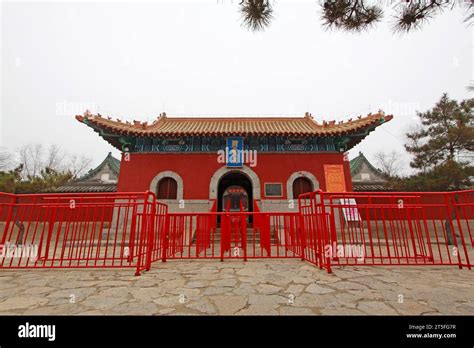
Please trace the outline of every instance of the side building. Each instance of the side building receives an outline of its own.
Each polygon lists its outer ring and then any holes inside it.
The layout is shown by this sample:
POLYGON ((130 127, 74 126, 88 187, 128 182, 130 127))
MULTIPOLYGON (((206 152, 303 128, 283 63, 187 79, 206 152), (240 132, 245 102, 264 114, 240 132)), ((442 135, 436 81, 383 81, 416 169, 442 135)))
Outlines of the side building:
POLYGON ((354 191, 366 192, 373 191, 390 191, 390 189, 387 185, 386 180, 383 176, 380 170, 374 167, 367 159, 362 152, 359 152, 359 155, 350 161, 350 169, 352 180, 352 186, 354 191))
POLYGON ((63 185, 57 188, 56 192, 71 193, 75 193, 82 192, 80 193, 93 192, 117 192, 117 185, 120 172, 120 160, 113 157, 111 152, 109 152, 105 159, 95 168, 90 170, 87 174, 77 179, 63 185))

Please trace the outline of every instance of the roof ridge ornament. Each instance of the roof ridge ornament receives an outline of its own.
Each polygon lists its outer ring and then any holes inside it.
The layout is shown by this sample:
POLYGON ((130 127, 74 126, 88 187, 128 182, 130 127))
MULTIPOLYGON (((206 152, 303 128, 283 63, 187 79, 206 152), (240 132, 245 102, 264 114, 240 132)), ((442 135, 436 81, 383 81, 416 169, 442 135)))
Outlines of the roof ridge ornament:
POLYGON ((380 116, 380 120, 384 122, 385 120, 385 112, 383 110, 379 109, 378 112, 378 113, 380 116))
POLYGON ((162 120, 165 120, 167 118, 166 113, 167 112, 163 112, 159 114, 159 117, 152 123, 154 124, 162 120))
POLYGON ((317 120, 313 117, 311 113, 307 112, 305 112, 305 114, 304 118, 307 119, 313 123, 311 124, 317 125, 315 126, 319 127, 321 126, 317 120))

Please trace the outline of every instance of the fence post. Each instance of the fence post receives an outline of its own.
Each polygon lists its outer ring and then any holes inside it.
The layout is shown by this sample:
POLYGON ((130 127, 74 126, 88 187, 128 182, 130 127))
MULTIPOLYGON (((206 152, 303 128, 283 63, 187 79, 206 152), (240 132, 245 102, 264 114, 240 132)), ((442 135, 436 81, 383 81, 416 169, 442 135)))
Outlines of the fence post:
MULTIPOLYGON (((310 243, 313 248, 314 252, 315 261, 319 266, 321 270, 324 265, 323 252, 324 248, 323 241, 323 235, 326 231, 325 222, 325 207, 323 206, 319 207, 317 199, 316 193, 310 193, 309 206, 308 208, 309 212, 309 220, 307 232, 310 237, 310 243), (322 210, 322 213, 319 212, 322 210)), ((322 194, 320 198, 323 202, 322 194)))
POLYGON ((10 226, 10 222, 11 223, 14 206, 16 206, 16 196, 15 196, 13 197, 12 198, 12 202, 10 203, 9 210, 7 217, 6 222, 3 233, 1 243, 3 245, 5 245, 6 241, 6 240, 10 226))
MULTIPOLYGON (((319 252, 321 263, 324 261, 326 266, 327 272, 332 274, 331 265, 331 258, 325 255, 326 246, 331 246, 330 241, 328 227, 328 223, 327 219, 329 219, 329 227, 333 218, 331 213, 326 214, 326 207, 323 195, 321 191, 320 201, 321 219, 322 223, 321 225, 322 229, 322 233, 318 233, 318 243, 320 248, 319 252)), ((329 202, 332 213, 332 205, 331 198, 329 198, 329 202)))
POLYGON ((143 230, 141 229, 139 234, 137 257, 137 264, 136 269, 135 276, 140 276, 141 270, 141 260, 143 249, 142 240, 143 230))
MULTIPOLYGON (((464 234, 462 228, 459 215, 458 198, 458 193, 454 193, 453 196, 451 203, 455 206, 453 207, 454 211, 454 214, 456 218, 457 224, 459 229, 460 237, 463 247, 466 259, 466 263, 469 270, 471 270, 471 265, 469 257, 469 254, 466 246, 466 242, 464 238, 464 234)), ((459 251, 458 254, 459 256, 459 251)))
POLYGON ((304 261, 305 259, 306 240, 305 233, 305 222, 302 204, 302 200, 300 196, 302 195, 298 196, 298 200, 299 220, 300 221, 299 228, 300 232, 298 236, 300 240, 301 252, 301 260, 304 261))
POLYGON ((129 263, 133 261, 135 244, 136 228, 137 203, 135 199, 133 203, 131 230, 130 233, 129 252, 128 261, 129 263))
POLYGON ((161 238, 162 240, 162 262, 166 262, 168 246, 168 242, 170 225, 170 217, 167 211, 165 218, 165 225, 163 229, 161 238))
POLYGON ((147 220, 148 218, 150 219, 148 229, 148 242, 147 265, 146 270, 149 271, 151 267, 151 262, 153 250, 153 244, 155 235, 154 231, 155 223, 155 219, 157 218, 156 211, 156 201, 154 198, 154 194, 149 191, 147 191, 146 195, 147 203, 150 196, 152 199, 151 207, 151 211, 149 215, 147 215, 147 220))
MULTIPOLYGON (((225 212, 224 212, 221 219, 221 262, 224 261, 224 257, 225 251, 229 250, 228 249, 228 241, 227 241, 230 228, 230 219, 227 213, 225 212)), ((229 244, 230 246, 230 242, 229 240, 229 244)))
POLYGON ((447 232, 448 244, 454 244, 457 249, 458 265, 459 269, 462 269, 463 264, 462 263, 460 252, 458 245, 458 241, 456 237, 456 232, 454 228, 453 220, 456 219, 459 231, 459 238, 463 248, 465 254, 466 260, 466 264, 469 270, 471 270, 471 267, 468 254, 460 222, 456 204, 453 200, 456 202, 456 198, 451 197, 447 200, 447 193, 445 196, 445 200, 448 212, 448 217, 445 223, 447 232))
POLYGON ((271 245, 271 239, 272 241, 271 233, 271 218, 269 213, 265 213, 264 217, 265 217, 264 221, 265 237, 265 241, 267 249, 268 257, 271 257, 271 250, 272 252, 271 245))
POLYGON ((244 255, 244 261, 247 261, 247 230, 246 221, 247 215, 242 213, 241 218, 241 226, 242 234, 241 232, 242 238, 242 244, 244 255))
POLYGON ((146 256, 144 260, 146 266, 147 261, 146 254, 144 250, 146 246, 145 245, 147 242, 147 224, 148 196, 148 191, 144 194, 144 199, 142 213, 142 219, 141 230, 139 234, 138 250, 137 257, 137 266, 135 276, 139 276, 141 272, 142 261, 142 257, 146 256))
POLYGON ((56 215, 57 209, 57 205, 55 205, 52 211, 52 213, 49 222, 47 239, 46 240, 45 260, 46 261, 47 260, 49 256, 49 252, 52 235, 54 228, 56 215))

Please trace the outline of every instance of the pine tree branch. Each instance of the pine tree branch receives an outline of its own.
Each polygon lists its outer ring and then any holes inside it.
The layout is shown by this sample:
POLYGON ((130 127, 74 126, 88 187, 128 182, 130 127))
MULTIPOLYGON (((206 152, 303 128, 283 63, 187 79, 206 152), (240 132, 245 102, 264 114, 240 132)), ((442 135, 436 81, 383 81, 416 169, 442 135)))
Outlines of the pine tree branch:
POLYGON ((243 21, 242 25, 252 31, 258 31, 263 30, 268 27, 270 23, 273 18, 273 10, 272 6, 268 0, 242 0, 240 3, 241 9, 240 9, 243 21))

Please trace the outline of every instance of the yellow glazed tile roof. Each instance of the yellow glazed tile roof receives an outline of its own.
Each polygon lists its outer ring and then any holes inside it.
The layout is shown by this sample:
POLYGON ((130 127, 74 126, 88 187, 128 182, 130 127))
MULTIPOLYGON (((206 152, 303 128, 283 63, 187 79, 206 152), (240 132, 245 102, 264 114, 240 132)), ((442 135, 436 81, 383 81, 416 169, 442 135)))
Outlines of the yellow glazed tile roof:
POLYGON ((75 119, 95 129, 99 129, 110 134, 114 134, 151 137, 160 136, 201 135, 205 136, 216 135, 290 135, 313 136, 333 136, 353 133, 377 126, 392 119, 393 115, 385 115, 381 110, 377 113, 368 115, 344 122, 333 121, 320 123, 316 122, 308 113, 303 117, 237 117, 233 118, 219 117, 169 117, 164 113, 152 123, 136 121, 132 123, 119 120, 113 120, 109 117, 103 117, 99 114, 93 115, 87 112, 83 115, 77 115, 75 119))

